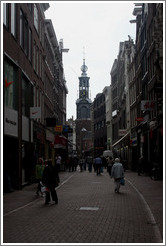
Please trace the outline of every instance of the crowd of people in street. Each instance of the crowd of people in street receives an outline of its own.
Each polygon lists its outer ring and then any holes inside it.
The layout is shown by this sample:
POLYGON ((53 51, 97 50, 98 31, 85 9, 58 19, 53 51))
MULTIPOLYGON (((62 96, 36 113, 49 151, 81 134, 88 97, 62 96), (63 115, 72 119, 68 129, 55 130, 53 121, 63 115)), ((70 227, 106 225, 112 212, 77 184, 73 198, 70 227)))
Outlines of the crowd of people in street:
MULTIPOLYGON (((115 188, 114 192, 119 193, 120 187, 122 184, 123 186, 122 179, 124 183, 124 169, 122 163, 120 163, 120 159, 118 158, 113 159, 113 157, 102 157, 98 155, 95 159, 91 156, 87 156, 86 159, 83 155, 79 160, 77 157, 70 157, 66 162, 66 168, 68 168, 68 171, 71 172, 78 171, 82 172, 87 170, 87 168, 89 172, 93 172, 93 168, 97 176, 100 176, 103 172, 104 167, 107 171, 110 178, 114 178, 115 188)), ((43 158, 38 158, 38 160, 36 166, 36 173, 37 189, 36 194, 39 195, 39 194, 43 197, 45 197, 45 203, 46 205, 50 203, 51 199, 56 204, 58 204, 58 198, 57 193, 55 188, 59 185, 60 181, 59 175, 60 169, 62 162, 62 157, 58 154, 55 159, 54 166, 52 160, 53 159, 49 159, 44 161, 43 158)))

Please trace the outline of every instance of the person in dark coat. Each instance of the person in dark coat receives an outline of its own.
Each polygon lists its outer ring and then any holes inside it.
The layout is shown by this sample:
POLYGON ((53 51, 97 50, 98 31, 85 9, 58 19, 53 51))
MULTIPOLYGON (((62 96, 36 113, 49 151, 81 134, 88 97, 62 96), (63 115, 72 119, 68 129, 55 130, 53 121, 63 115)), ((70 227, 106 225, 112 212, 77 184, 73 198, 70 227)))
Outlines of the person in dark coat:
POLYGON ((56 187, 58 186, 58 182, 59 178, 58 173, 55 167, 53 167, 52 162, 52 160, 48 160, 47 159, 45 168, 43 172, 42 182, 46 187, 46 193, 45 200, 45 204, 49 204, 50 200, 50 191, 51 193, 52 200, 56 203, 54 204, 58 204, 58 197, 55 188, 56 187))

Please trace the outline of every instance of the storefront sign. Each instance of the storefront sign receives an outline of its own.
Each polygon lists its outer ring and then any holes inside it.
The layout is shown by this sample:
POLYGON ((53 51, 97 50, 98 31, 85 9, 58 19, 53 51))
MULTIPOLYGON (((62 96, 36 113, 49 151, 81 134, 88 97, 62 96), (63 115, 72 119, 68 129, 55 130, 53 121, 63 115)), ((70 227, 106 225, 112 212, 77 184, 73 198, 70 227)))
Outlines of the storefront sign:
POLYGON ((119 136, 124 136, 127 132, 127 130, 125 129, 119 129, 118 133, 119 131, 119 136))
POLYGON ((18 137, 18 112, 12 109, 5 107, 4 114, 4 134, 6 134, 10 136, 18 137))
POLYGON ((148 100, 144 100, 142 101, 141 102, 141 110, 144 111, 150 111, 156 109, 156 103, 157 102, 148 100))
POLYGON ((144 118, 142 117, 137 117, 136 120, 137 121, 139 122, 144 121, 144 118))

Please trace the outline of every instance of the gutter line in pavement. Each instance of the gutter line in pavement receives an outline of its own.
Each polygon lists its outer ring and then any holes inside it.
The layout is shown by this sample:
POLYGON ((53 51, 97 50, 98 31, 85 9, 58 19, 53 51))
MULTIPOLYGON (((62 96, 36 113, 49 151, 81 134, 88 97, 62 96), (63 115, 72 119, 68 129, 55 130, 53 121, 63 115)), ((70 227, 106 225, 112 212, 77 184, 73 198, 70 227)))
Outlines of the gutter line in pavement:
MULTIPOLYGON (((36 199, 33 201, 28 203, 23 206, 17 208, 8 212, 3 215, 4 217, 9 215, 22 209, 23 209, 28 206, 33 204, 37 201, 39 200, 37 199, 36 199)), ((57 187, 56 190, 58 189, 70 180, 74 175, 72 175, 70 176, 57 187)))
POLYGON ((145 206, 146 211, 147 211, 148 223, 153 225, 153 226, 155 237, 158 243, 163 243, 163 240, 158 226, 155 219, 153 214, 151 210, 144 197, 134 185, 128 180, 126 181, 133 187, 140 197, 143 202, 145 206))

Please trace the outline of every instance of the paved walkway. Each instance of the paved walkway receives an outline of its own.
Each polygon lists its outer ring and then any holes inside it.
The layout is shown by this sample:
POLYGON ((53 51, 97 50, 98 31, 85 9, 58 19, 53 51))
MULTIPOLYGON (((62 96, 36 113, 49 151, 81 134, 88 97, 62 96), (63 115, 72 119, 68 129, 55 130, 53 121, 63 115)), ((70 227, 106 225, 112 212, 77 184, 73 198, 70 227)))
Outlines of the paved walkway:
POLYGON ((163 234, 163 181, 154 181, 145 176, 139 176, 135 173, 128 171, 125 172, 126 183, 124 187, 121 187, 121 194, 114 193, 114 185, 105 169, 101 176, 96 176, 96 173, 82 172, 60 172, 61 183, 57 190, 59 201, 58 205, 44 205, 44 198, 35 196, 36 184, 31 185, 24 188, 20 191, 16 191, 4 195, 3 211, 4 213, 3 220, 4 224, 3 231, 4 231, 3 238, 4 243, 97 243, 161 243, 163 234))

